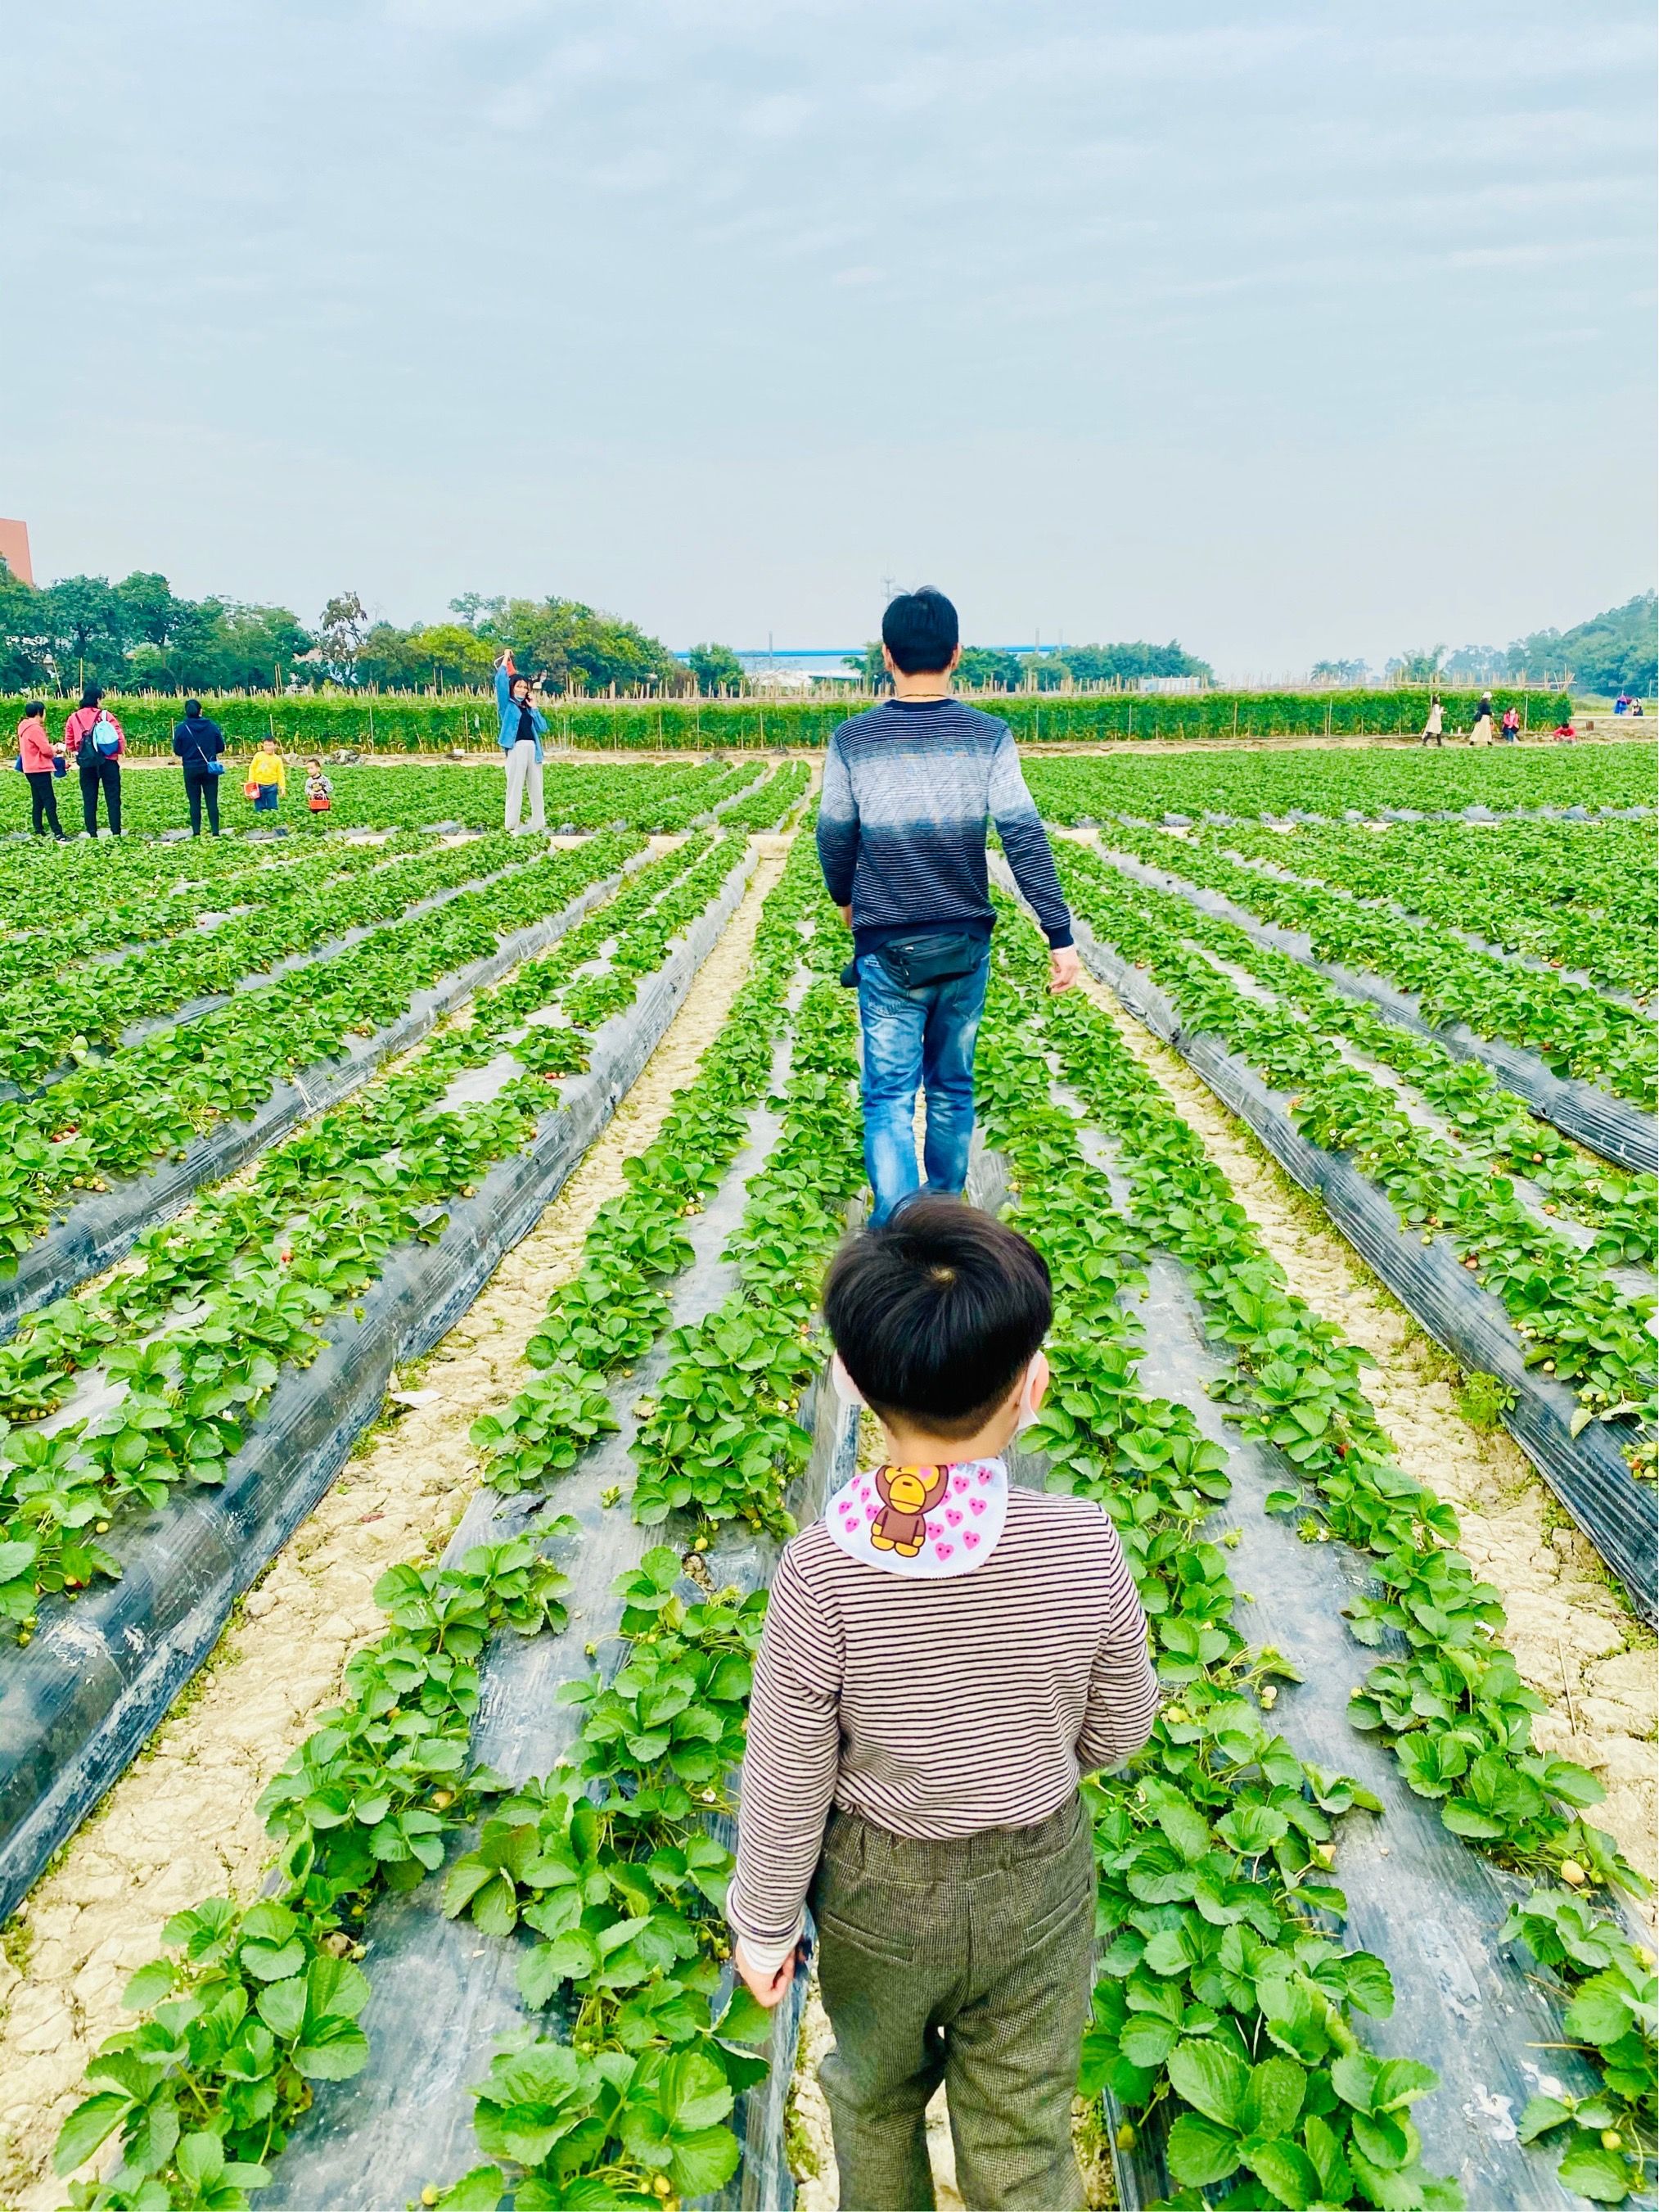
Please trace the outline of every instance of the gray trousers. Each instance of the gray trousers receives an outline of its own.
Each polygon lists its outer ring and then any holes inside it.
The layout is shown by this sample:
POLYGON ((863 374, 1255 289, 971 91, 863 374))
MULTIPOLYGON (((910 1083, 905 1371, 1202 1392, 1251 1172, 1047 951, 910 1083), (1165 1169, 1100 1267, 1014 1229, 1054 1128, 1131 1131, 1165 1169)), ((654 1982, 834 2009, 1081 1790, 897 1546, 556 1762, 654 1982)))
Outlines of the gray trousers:
POLYGON ((538 831, 545 830, 544 805, 543 765, 536 757, 534 743, 522 739, 514 744, 507 756, 504 827, 510 831, 518 827, 527 781, 530 799, 530 830, 538 831))
POLYGON ((1076 1797, 1034 1828, 992 1830, 952 1841, 907 1841, 840 1811, 832 1814, 813 1890, 821 1990, 836 2042, 820 2070, 831 2118, 842 2212, 931 2212, 936 2202, 926 2143, 925 2107, 945 2082, 960 2191, 969 2212, 1071 2212, 1084 2201, 1071 2136, 1071 2111, 1093 1978, 1095 1875, 1090 1824, 1076 1797))

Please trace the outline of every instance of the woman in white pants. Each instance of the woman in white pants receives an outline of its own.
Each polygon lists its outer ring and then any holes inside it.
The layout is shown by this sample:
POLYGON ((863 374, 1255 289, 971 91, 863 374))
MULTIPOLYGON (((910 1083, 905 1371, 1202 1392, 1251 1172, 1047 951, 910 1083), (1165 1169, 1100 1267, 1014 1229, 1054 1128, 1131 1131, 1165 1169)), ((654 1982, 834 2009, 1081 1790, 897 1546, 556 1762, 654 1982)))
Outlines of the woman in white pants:
POLYGON ((530 794, 530 833, 545 831, 541 739, 546 727, 544 718, 533 702, 532 681, 516 672, 510 650, 501 656, 495 671, 499 724, 498 741, 507 759, 504 823, 507 831, 517 831, 526 785, 530 794))

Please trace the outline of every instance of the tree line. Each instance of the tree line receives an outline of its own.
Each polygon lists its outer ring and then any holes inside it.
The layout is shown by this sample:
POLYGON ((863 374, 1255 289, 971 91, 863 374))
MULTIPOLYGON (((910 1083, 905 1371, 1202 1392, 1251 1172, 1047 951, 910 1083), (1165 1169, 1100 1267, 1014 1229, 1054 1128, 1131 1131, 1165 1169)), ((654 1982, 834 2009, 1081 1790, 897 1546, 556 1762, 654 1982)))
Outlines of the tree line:
POLYGON ((498 654, 510 648, 520 668, 541 674, 553 688, 590 693, 617 689, 688 692, 697 678, 659 641, 633 624, 571 599, 464 596, 450 604, 448 621, 403 627, 373 618, 355 591, 333 596, 310 628, 289 607, 246 604, 215 594, 196 601, 175 593, 160 573, 135 572, 117 583, 98 576, 71 576, 40 587, 23 583, 0 559, 0 690, 15 694, 38 689, 69 692, 93 682, 125 693, 276 691, 329 684, 404 692, 487 686, 498 654))
MULTIPOLYGON (((1407 650, 1386 662, 1384 675, 1399 682, 1466 687, 1559 676, 1583 693, 1612 696, 1624 690, 1650 698, 1659 685, 1659 600, 1650 590, 1567 629, 1545 629, 1516 639, 1505 647, 1469 645, 1449 651, 1444 643, 1407 650)), ((1316 680, 1346 686, 1364 685, 1371 673, 1364 659, 1340 659, 1317 662, 1311 672, 1316 680)))

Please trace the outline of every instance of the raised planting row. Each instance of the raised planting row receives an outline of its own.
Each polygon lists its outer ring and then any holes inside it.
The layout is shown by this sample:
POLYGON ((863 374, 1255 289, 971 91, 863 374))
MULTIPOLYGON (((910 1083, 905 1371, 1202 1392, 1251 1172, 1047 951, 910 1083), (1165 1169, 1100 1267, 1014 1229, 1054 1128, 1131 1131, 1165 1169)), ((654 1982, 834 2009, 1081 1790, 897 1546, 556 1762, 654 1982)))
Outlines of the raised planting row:
MULTIPOLYGON (((140 1236, 130 1259, 103 1282, 30 1315, 0 1352, 0 1418, 32 1425, 87 1401, 95 1410, 48 1430, 15 1427, 0 1448, 0 1535, 15 1543, 34 1533, 32 1596, 119 1571, 84 1532, 135 1503, 154 1507, 176 1482, 217 1479, 283 1366, 316 1352, 318 1323, 376 1278, 386 1255, 411 1237, 434 1242, 446 1225, 444 1206, 522 1138, 548 1098, 535 1085, 585 1069, 592 1031, 633 999, 637 977, 657 968, 673 934, 705 906, 738 858, 736 846, 699 837, 640 871, 555 948, 474 1001, 470 1018, 264 1156, 252 1180, 204 1194, 185 1213, 140 1236), (501 1054, 518 1081, 457 1107, 447 1094, 501 1054), (607 945, 613 950, 597 974, 580 973, 607 945)), ((16 1579, 0 1577, 0 1611, 18 1619, 16 1579)), ((25 1636, 34 1620, 32 1601, 21 1618, 25 1636)))
POLYGON ((1554 967, 1578 970, 1597 987, 1649 1000, 1659 988, 1659 899, 1656 894, 1654 835, 1651 823, 1624 821, 1580 823, 1525 821, 1478 825, 1399 823, 1384 830, 1305 824, 1286 833, 1243 824, 1199 832, 1200 842, 1407 910, 1435 925, 1463 930, 1554 967))
POLYGON ((355 1037, 371 1037, 406 1011, 420 992, 490 956, 515 933, 556 915, 583 889, 617 872, 639 848, 641 840, 626 834, 596 837, 575 850, 544 854, 479 891, 465 891, 435 911, 380 928, 337 957, 235 995, 228 1005, 187 1024, 164 1027, 99 1060, 89 1060, 36 1098, 0 1102, 0 1278, 17 1273, 19 1259, 74 1200, 187 1151, 192 1139, 218 1125, 254 1115, 283 1080, 343 1055, 355 1037))
MULTIPOLYGON (((471 1302, 502 1253, 532 1224, 639 1072, 742 892, 747 864, 732 840, 658 884, 656 904, 615 918, 613 966, 592 973, 593 942, 546 966, 537 1011, 560 996, 569 1027, 523 1021, 524 1002, 455 1031, 340 1118, 307 1133, 249 1195, 155 1255, 143 1290, 173 1324, 83 1376, 62 1417, 7 1440, 8 1598, 24 1611, 18 1644, 0 1669, 0 1904, 14 1903, 47 1854, 137 1750, 210 1644, 234 1599, 325 1490, 362 1426, 374 1415, 395 1361, 426 1348, 471 1302), (123 1574, 66 1609, 40 1595, 95 1574, 123 1574), (149 1507, 103 1550, 95 1537, 122 1505, 149 1507), (334 1186, 310 1212, 301 1210, 320 1172, 334 1186), (555 1074, 582 1070, 551 1094, 555 1074)), ((106 1312, 83 1316, 94 1340, 106 1312)))
POLYGON ((1225 896, 1254 916, 1306 936, 1316 957, 1351 971, 1375 974, 1413 996, 1425 1019, 1444 1027, 1464 1026, 1474 1037, 1508 1040, 1535 1054, 1555 1075, 1577 1077, 1651 1113, 1659 1099, 1659 1044, 1651 1019, 1598 992, 1478 951, 1452 933, 1356 901, 1322 886, 1285 880, 1228 858, 1224 851, 1156 829, 1116 824, 1109 843, 1225 896))
MULTIPOLYGON (((305 754, 321 746, 284 747, 289 784, 276 819, 256 814, 241 793, 242 775, 253 738, 228 763, 222 785, 222 819, 237 844, 250 832, 260 842, 281 831, 289 842, 361 829, 423 827, 442 823, 483 830, 501 826, 504 803, 503 757, 494 744, 495 716, 491 708, 486 753, 464 763, 328 763, 332 804, 325 813, 310 813, 304 795, 305 754)), ((680 763, 572 763, 548 750, 544 768, 545 814, 550 829, 590 830, 621 824, 662 833, 683 830, 711 807, 754 782, 758 763, 702 760, 680 763)), ((166 832, 181 837, 187 829, 188 811, 179 766, 128 761, 123 773, 123 830, 141 843, 166 832)), ((79 845, 44 852, 42 842, 20 836, 18 843, 0 849, 0 869, 47 871, 78 862, 79 845)), ((23 832, 28 819, 27 791, 20 775, 15 795, 0 784, 0 832, 23 832)), ((59 790, 67 830, 78 793, 73 775, 59 790)))
POLYGON ((1156 894, 1103 868, 1073 883, 1084 956, 1252 1127, 1297 1181, 1322 1196, 1338 1226, 1412 1313, 1470 1369, 1494 1377, 1501 1416, 1648 1620, 1659 1607, 1650 1500, 1632 1478, 1653 1473, 1652 1294, 1626 1289, 1486 1169, 1407 1112, 1400 1095, 1340 1056, 1307 1021, 1280 1003, 1248 995, 1187 941, 1186 906, 1166 915, 1156 894))
POLYGON ((985 1035, 987 1127, 1015 1178, 1018 1221, 1048 1255, 1059 1292, 1050 1401, 1024 1445, 1045 1455, 1049 1486, 1100 1498, 1116 1522, 1141 1589, 1170 1701, 1132 1778, 1103 1778, 1094 1790, 1103 1882, 1102 1978, 1083 2079, 1127 2116, 1117 2138, 1125 2203, 1144 2202, 1173 2179, 1180 2203, 1248 2170, 1259 2191, 1237 2203, 1417 2206, 1462 2201, 1414 2168, 1419 2139, 1406 2110, 1434 2081, 1410 2056, 1374 2058, 1355 2041, 1352 2010, 1389 2020, 1396 1995, 1383 1960, 1334 1940, 1349 1899, 1332 1884, 1334 1813, 1389 1805, 1377 1838, 1355 1837, 1355 1914, 1389 1935, 1401 2008, 1455 2075, 1454 2107, 1427 2106, 1422 2125, 1462 2173, 1472 2205, 1565 2201, 1522 2143, 1544 2136, 1565 2152, 1559 2184, 1610 2203, 1641 2188, 1652 2166, 1654 1963, 1586 1893, 1602 1881, 1640 1894, 1646 1881, 1582 1815, 1602 1792, 1586 1771, 1531 1747, 1531 1716, 1542 1708, 1502 1647, 1503 1601, 1462 1559, 1452 1509, 1402 1473, 1360 1385, 1364 1357, 1294 1296, 1202 1146, 1102 1013, 1083 999, 1046 1000, 1046 962, 1032 932, 1001 935, 985 1035), (1358 1642, 1388 1654, 1347 1700, 1362 1765, 1385 1745, 1411 1795, 1381 1774, 1373 1794, 1333 1778, 1295 1748, 1340 1701, 1341 1657, 1279 1536, 1206 1533, 1206 1516, 1229 1494, 1228 1461, 1258 1457, 1285 1486, 1256 1493, 1269 1514, 1295 1516, 1304 1544, 1352 1546, 1364 1572, 1329 1577, 1319 1595, 1358 1642), (1145 1352, 1133 1295, 1161 1249, 1182 1263, 1183 1290, 1227 1356, 1208 1384, 1246 1440, 1230 1455, 1201 1412, 1137 1390, 1137 1369, 1152 1365, 1202 1401, 1206 1375, 1168 1354, 1182 1320, 1154 1275, 1158 1357, 1145 1352), (1297 1672, 1275 1649, 1250 1650, 1232 1615, 1244 1601, 1318 1656, 1320 1675, 1289 1698, 1279 1736, 1263 1721, 1297 1672), (1533 1892, 1460 1881, 1455 1855, 1412 1832, 1426 1818, 1516 1872, 1552 1875, 1559 1886, 1533 1892), (1088 1158, 1089 1130, 1047 1103, 1048 1052, 1112 1149, 1128 1213, 1118 1214, 1109 1175, 1088 1158), (1241 1600, 1227 1565, 1233 1550, 1267 1598, 1241 1600))
POLYGON ((0 939, 0 988, 101 957, 112 959, 132 949, 307 896, 331 879, 380 866, 426 848, 431 832, 400 831, 279 844, 220 839, 185 851, 122 841, 118 847, 83 845, 64 865, 65 880, 33 866, 12 871, 0 888, 9 929, 0 939), (73 932, 64 927, 66 909, 78 914, 73 932))
POLYGON ((790 763, 733 799, 722 803, 718 817, 724 825, 758 831, 779 830, 804 796, 811 781, 811 770, 802 763, 790 763))
MULTIPOLYGON (((1525 1101, 1504 1089, 1479 1061, 1459 1059, 1436 1038, 1389 1021, 1366 1001, 1355 999, 1290 955, 1280 951, 1195 899, 1187 911, 1175 910, 1189 941, 1207 950, 1229 968, 1246 974, 1299 1008, 1320 1034, 1395 1072, 1439 1119, 1460 1146, 1498 1172, 1520 1180, 1544 1212, 1583 1224, 1594 1232, 1593 1257, 1603 1268, 1653 1263, 1659 1246, 1659 1182, 1650 1174, 1628 1175, 1586 1153, 1530 1111, 1525 1101)), ((1182 879, 1154 870, 1151 880, 1180 894, 1182 879)), ((1149 879, 1138 869, 1131 880, 1149 879)))
POLYGON ((1145 818, 1172 811, 1192 817, 1211 810, 1247 817, 1302 810, 1337 820, 1351 809, 1413 808, 1431 812, 1478 805, 1504 813, 1531 806, 1652 807, 1655 796, 1655 748, 1651 743, 1621 743, 1557 749, 1509 748, 1462 752, 1341 750, 1169 757, 1043 758, 1029 762, 1027 779, 1041 813, 1067 824, 1124 811, 1145 818))
POLYGON ((281 964, 327 957, 374 928, 427 909, 434 897, 487 884, 509 869, 533 865, 523 840, 499 833, 457 842, 424 842, 422 850, 387 859, 360 848, 349 855, 358 864, 319 881, 310 870, 282 901, 227 920, 216 929, 174 936, 112 961, 85 961, 0 990, 0 1078, 25 1091, 96 1051, 141 1033, 137 1026, 164 1016, 177 1019, 210 1010, 238 987, 248 988, 281 964))
MULTIPOLYGON (((491 2076, 505 2108, 488 2148, 532 2165, 560 2144, 612 2185, 589 2201, 655 2203, 678 2191, 716 2185, 736 2163, 737 2142, 721 2123, 756 2069, 732 2045, 763 2027, 742 2005, 710 2035, 728 1854, 702 1830, 708 1790, 721 1800, 759 1625, 759 1605, 676 1601, 677 1555, 653 1554, 624 1581, 623 1627, 656 1680, 632 1685, 607 1647, 611 1699, 654 1698, 670 1722, 662 1737, 589 1719, 579 1752, 604 1802, 572 1805, 573 1778, 514 1792, 477 1765, 469 1741, 487 1666, 501 1669, 490 1632, 562 1628, 568 1584, 536 1553, 574 1533, 563 1516, 519 1541, 471 1553, 436 1571, 395 1570, 379 1586, 389 1634, 353 1662, 346 1699, 266 1792, 266 1814, 282 1843, 270 1904, 244 1912, 213 1899, 167 1930, 173 1956, 140 1974, 131 1996, 151 2019, 108 2046, 58 2148, 64 2172, 119 2129, 127 2165, 102 2196, 84 2185, 76 2203, 188 2204, 191 2160, 274 2161, 302 2113, 301 2137, 275 2177, 299 2202, 341 2201, 349 2163, 374 2202, 416 2191, 428 2169, 409 2159, 408 2130, 430 2137, 439 2094, 465 2118, 465 2084, 486 2072, 488 2051, 449 2035, 458 2007, 495 1972, 495 1939, 514 1930, 544 1984, 556 1962, 592 1984, 584 2006, 606 2052, 545 2045, 491 2076), (467 1914, 465 1984, 427 1978, 414 2004, 395 2003, 400 1966, 388 1933, 420 1899, 363 1925, 376 1899, 414 1887, 454 1848, 464 1826, 494 1810, 477 1850, 452 1866, 444 1910, 467 1914), (434 2009, 446 2063, 434 2080, 416 2080, 406 2120, 357 2145, 353 2129, 434 2009), (279 1978, 308 1998, 313 2026, 342 1995, 325 2035, 269 2021, 294 2009, 269 1996, 279 1978), (547 2117, 578 2095, 581 2105, 538 2137, 521 2109, 537 2089, 547 2117), (239 2022, 230 2053, 207 2025, 225 2001, 239 2022), (264 1974, 266 1918, 287 1952, 280 1977, 264 1974), (362 2072, 369 2075, 306 2113, 322 2083, 362 2072), (333 1957, 364 1958, 378 1997, 358 1970, 336 1977, 333 1957), (191 1939, 207 1921, 220 1929, 210 1951, 191 1939), (694 1694, 663 1696, 690 1675, 694 1694)), ((797 917, 823 897, 808 854, 768 898, 748 981, 660 1133, 591 1229, 577 1278, 556 1296, 537 1346, 539 1374, 505 1415, 480 1429, 498 1489, 483 1525, 523 1510, 615 1422, 605 1383, 635 1362, 667 1317, 660 1297, 690 1260, 700 1212, 762 1109, 790 983, 803 949, 797 917)), ((585 1503, 579 1573, 627 1527, 608 1493, 585 1503)), ((222 2185, 235 2191, 267 2177, 243 2172, 222 2185)))

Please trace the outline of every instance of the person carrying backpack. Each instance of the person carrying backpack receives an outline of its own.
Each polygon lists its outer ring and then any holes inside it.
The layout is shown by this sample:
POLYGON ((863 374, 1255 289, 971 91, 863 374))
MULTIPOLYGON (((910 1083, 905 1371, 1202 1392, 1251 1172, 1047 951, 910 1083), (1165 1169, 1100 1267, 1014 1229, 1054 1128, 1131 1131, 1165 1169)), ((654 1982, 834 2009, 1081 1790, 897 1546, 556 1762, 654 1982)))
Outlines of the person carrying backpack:
POLYGON ((121 835, 121 776, 119 763, 125 751, 124 730, 116 717, 101 705, 103 690, 94 684, 83 689, 81 704, 65 720, 64 741, 67 755, 76 761, 79 772, 85 834, 94 840, 98 835, 98 801, 101 789, 111 836, 121 835))
POLYGON ((18 724, 19 765, 30 787, 32 805, 32 830, 39 836, 50 833, 56 842, 66 842, 58 815, 54 782, 64 769, 63 747, 53 745, 46 726, 44 702, 29 701, 24 718, 18 724))
POLYGON ((210 835, 216 839, 221 834, 219 800, 225 742, 220 726, 204 715, 198 700, 186 699, 184 719, 174 727, 173 750, 182 764, 192 837, 201 837, 203 808, 205 804, 210 835))

